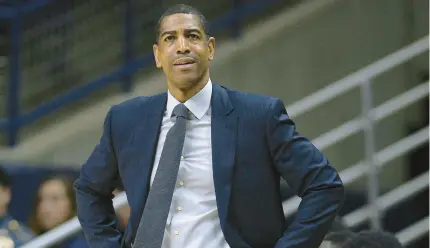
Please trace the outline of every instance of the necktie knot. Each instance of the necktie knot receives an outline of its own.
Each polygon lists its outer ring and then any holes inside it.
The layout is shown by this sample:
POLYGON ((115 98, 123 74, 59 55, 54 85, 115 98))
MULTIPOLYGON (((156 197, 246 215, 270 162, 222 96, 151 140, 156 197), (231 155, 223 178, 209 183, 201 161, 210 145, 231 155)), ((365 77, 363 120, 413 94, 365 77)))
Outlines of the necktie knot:
POLYGON ((188 114, 188 110, 186 106, 183 104, 181 103, 177 105, 174 109, 172 113, 174 116, 179 117, 184 117, 182 118, 186 119, 188 114))

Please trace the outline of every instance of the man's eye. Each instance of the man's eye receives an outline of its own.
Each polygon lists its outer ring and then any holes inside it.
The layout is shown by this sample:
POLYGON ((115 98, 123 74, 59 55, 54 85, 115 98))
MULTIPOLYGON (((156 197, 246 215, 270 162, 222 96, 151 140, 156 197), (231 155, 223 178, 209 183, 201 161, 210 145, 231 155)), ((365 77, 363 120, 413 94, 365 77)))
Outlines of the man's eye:
POLYGON ((198 35, 194 34, 191 34, 190 33, 189 38, 194 39, 198 39, 198 35))
POLYGON ((174 36, 167 36, 165 39, 165 41, 172 41, 174 38, 174 36))

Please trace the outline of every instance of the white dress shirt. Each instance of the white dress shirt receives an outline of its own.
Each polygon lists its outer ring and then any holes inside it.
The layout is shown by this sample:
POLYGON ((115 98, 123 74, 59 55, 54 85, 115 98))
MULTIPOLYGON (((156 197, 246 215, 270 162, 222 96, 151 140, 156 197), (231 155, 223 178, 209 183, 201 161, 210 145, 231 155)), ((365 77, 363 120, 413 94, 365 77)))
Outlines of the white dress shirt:
MULTIPOLYGON (((166 225, 162 248, 229 248, 221 229, 219 220, 214 186, 212 164, 211 129, 211 123, 210 104, 212 93, 212 84, 210 80, 205 87, 198 93, 190 99, 184 103, 190 112, 187 122, 186 133, 182 156, 179 168, 177 183, 173 193, 172 203, 166 225)), ((160 158, 168 130, 174 125, 174 120, 171 116, 173 109, 180 102, 176 99, 168 91, 168 96, 166 110, 162 122, 151 178, 152 185, 158 167, 160 158)))

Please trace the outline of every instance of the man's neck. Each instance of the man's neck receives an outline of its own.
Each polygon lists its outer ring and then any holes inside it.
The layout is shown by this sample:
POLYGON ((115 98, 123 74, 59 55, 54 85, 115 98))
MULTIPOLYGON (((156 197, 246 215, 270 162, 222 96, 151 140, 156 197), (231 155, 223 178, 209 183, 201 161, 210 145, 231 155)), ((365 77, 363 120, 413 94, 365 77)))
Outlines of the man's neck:
POLYGON ((205 75, 198 83, 193 85, 192 87, 185 89, 181 89, 171 86, 174 84, 168 84, 169 91, 172 95, 176 99, 180 102, 183 103, 190 99, 191 98, 203 89, 209 81, 209 75, 205 75))

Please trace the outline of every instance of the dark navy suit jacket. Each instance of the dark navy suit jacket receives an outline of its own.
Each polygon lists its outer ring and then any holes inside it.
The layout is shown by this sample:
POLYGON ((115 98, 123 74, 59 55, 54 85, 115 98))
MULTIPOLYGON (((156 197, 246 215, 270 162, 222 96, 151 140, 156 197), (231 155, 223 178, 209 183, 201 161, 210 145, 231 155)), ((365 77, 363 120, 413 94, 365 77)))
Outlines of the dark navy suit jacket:
MULTIPOLYGON (((293 122, 287 114, 283 102, 275 98, 234 91, 214 84, 211 102, 212 118, 211 128, 214 184, 221 228, 228 243, 232 248, 317 248, 328 230, 342 204, 344 196, 343 185, 335 169, 331 166, 326 158, 308 139, 299 135, 293 122), (286 225, 283 213, 280 190, 280 176, 287 180, 290 187, 302 200, 294 221, 290 226, 286 225)), ((150 179, 159 131, 167 100, 167 93, 152 96, 134 98, 111 108, 106 117, 102 138, 81 170, 80 176, 74 184, 77 191, 78 216, 90 246, 108 248, 129 247, 135 236, 148 193, 150 179), (114 183, 119 177, 122 179, 131 209, 131 217, 124 235, 118 230, 111 199, 114 183)))
POLYGON ((88 245, 84 235, 79 234, 79 235, 74 236, 64 241, 59 244, 55 245, 52 247, 50 248, 88 248, 88 245))

